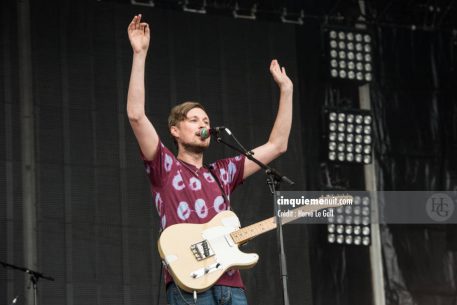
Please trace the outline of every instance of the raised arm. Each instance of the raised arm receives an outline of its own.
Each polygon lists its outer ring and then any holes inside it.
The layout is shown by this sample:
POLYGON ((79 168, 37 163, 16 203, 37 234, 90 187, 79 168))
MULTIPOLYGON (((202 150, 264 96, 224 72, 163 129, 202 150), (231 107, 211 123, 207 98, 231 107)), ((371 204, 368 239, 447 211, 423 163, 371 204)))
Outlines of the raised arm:
POLYGON ((145 86, 144 81, 145 69, 145 65, 150 39, 150 30, 148 24, 141 21, 141 15, 136 15, 128 26, 128 34, 133 52, 133 56, 132 67, 128 91, 127 102, 127 112, 129 121, 144 157, 148 160, 152 160, 156 153, 159 139, 158 135, 152 124, 146 116, 145 111, 145 86))
MULTIPOLYGON (((281 68, 277 60, 272 60, 270 67, 270 71, 274 80, 277 84, 280 90, 279 106, 275 121, 271 132, 268 141, 264 144, 254 149, 253 150, 255 158, 264 163, 267 164, 282 154, 287 150, 289 134, 290 134, 292 119, 292 107, 293 85, 286 73, 285 68, 281 68)), ((244 167, 244 174, 243 178, 246 178, 259 170, 259 166, 250 160, 246 159, 244 167)))

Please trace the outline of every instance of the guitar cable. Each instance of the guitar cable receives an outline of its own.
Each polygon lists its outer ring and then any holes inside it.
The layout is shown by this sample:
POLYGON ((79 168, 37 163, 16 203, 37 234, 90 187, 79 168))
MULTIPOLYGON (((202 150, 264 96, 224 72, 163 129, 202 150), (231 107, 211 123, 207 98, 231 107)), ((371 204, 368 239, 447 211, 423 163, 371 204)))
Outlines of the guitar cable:
POLYGON ((183 301, 188 305, 196 305, 197 301, 197 293, 194 289, 193 296, 194 303, 192 304, 188 303, 187 301, 182 294, 181 289, 176 285, 175 285, 183 301))
MULTIPOLYGON (((161 287, 163 274, 163 270, 164 266, 161 262, 161 269, 159 281, 158 290, 157 305, 160 305, 161 287)), ((193 295, 194 299, 194 303, 192 304, 188 303, 187 301, 182 294, 182 293, 179 287, 175 284, 176 287, 183 301, 188 305, 196 305, 197 299, 197 294, 195 290, 193 295)))

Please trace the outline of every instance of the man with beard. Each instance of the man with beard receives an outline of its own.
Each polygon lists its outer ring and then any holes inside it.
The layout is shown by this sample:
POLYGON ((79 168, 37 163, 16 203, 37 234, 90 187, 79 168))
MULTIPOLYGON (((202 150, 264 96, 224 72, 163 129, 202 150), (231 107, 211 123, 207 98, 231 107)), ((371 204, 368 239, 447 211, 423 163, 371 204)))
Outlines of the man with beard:
MULTIPOLYGON (((153 199, 161 221, 162 229, 177 223, 205 223, 212 219, 219 212, 230 209, 229 195, 246 178, 261 169, 258 165, 242 156, 219 160, 208 166, 204 166, 203 153, 210 143, 210 138, 201 136, 202 129, 210 129, 210 120, 203 106, 196 102, 185 102, 174 107, 169 115, 168 126, 178 150, 176 157, 162 144, 154 127, 145 114, 145 91, 144 82, 145 64, 150 38, 150 30, 148 24, 141 21, 141 15, 136 15, 128 27, 128 33, 133 52, 133 59, 127 101, 127 111, 130 123, 141 150, 146 170, 150 180, 153 199)), ((292 102, 293 84, 276 60, 271 60, 270 73, 280 89, 280 96, 278 112, 268 142, 252 150, 256 158, 263 163, 268 163, 286 151, 291 127, 292 115, 292 102)), ((238 270, 230 270, 223 275, 212 288, 198 295, 198 304, 247 304, 242 281, 238 270)), ((168 304, 193 304, 193 296, 180 290, 174 283, 170 275, 165 271, 168 304)))

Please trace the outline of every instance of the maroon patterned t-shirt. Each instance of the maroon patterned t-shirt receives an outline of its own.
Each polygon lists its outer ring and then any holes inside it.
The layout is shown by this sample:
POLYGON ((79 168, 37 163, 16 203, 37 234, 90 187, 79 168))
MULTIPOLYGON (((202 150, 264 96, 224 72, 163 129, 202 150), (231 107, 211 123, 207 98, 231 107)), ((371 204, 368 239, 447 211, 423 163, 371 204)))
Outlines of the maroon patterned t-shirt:
MULTIPOLYGON (((204 167, 198 169, 194 166, 178 159, 160 142, 158 146, 158 150, 153 160, 144 162, 146 171, 150 180, 153 199, 161 221, 161 225, 163 229, 171 225, 179 223, 205 223, 209 221, 219 212, 230 209, 225 202, 221 189, 208 169, 204 167)), ((219 180, 228 198, 235 188, 243 181, 244 162, 245 156, 236 157, 219 160, 211 164, 213 173, 219 180)), ((215 284, 236 287, 244 287, 240 274, 238 270, 227 271, 215 284)), ((165 271, 165 281, 167 285, 171 280, 171 276, 165 271)))

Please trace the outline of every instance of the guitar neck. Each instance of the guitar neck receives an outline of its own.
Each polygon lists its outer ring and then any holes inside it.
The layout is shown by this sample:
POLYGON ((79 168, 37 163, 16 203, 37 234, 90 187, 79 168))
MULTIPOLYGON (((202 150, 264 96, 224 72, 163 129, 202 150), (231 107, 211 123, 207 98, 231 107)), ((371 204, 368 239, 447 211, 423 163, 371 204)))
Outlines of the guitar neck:
MULTIPOLYGON (((271 217, 259 222, 240 229, 231 233, 231 237, 233 238, 234 242, 241 245, 252 239, 257 236, 272 230, 277 227, 276 221, 276 217, 271 217)), ((284 216, 280 218, 282 224, 286 224, 295 220, 302 217, 310 216, 315 212, 322 209, 333 207, 337 207, 340 205, 321 204, 323 205, 307 205, 296 208, 290 211, 291 213, 284 216)))
MULTIPOLYGON (((236 244, 243 244, 257 236, 272 230, 276 228, 277 226, 275 217, 271 217, 259 222, 240 229, 236 231, 231 233, 231 236, 236 244)), ((305 212, 309 213, 326 207, 318 206, 305 206, 298 208, 292 210, 295 215, 300 214, 297 212, 305 212)), ((282 224, 286 224, 303 216, 303 213, 299 216, 290 216, 280 218, 282 224)))
POLYGON ((272 230, 276 228, 276 221, 274 216, 259 222, 240 229, 231 233, 231 237, 233 238, 234 242, 241 245, 245 243, 251 239, 257 236, 272 230))

